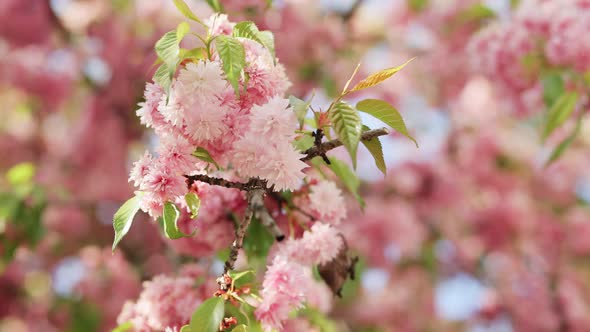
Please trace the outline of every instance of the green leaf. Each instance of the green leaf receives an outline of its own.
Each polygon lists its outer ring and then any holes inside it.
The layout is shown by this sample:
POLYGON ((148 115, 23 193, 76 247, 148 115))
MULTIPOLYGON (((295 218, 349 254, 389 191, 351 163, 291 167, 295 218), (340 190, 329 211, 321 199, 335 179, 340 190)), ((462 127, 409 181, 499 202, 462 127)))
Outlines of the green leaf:
MULTIPOLYGON (((386 165, 384 160, 383 149, 382 145, 378 137, 376 137, 370 140, 362 140, 363 145, 366 147, 373 157, 376 165, 379 170, 381 170, 384 175, 386 174, 386 165)), ((371 129, 363 125, 363 132, 371 129)))
POLYGON ((551 73, 544 75, 542 79, 543 91, 543 98, 546 106, 551 107, 560 96, 564 93, 565 89, 565 85, 563 80, 560 74, 555 72, 551 72, 551 73))
POLYGON ((181 60, 188 59, 197 60, 204 59, 207 57, 207 53, 206 48, 201 47, 197 47, 190 50, 182 48, 181 47, 179 56, 181 60))
POLYGON ((312 147, 313 146, 315 141, 313 137, 307 134, 305 134, 298 139, 293 142, 294 147, 299 151, 304 151, 312 147))
POLYGON ((235 287, 238 288, 242 287, 244 285, 252 283, 256 280, 255 275, 253 270, 247 270, 243 271, 229 271, 229 276, 233 279, 235 287))
POLYGON ((365 203, 359 193, 360 181, 356 174, 350 169, 346 163, 333 157, 329 157, 330 163, 329 167, 334 173, 344 184, 347 189, 358 201, 362 208, 364 209, 365 203))
POLYGON ((469 22, 483 20, 481 19, 493 18, 497 15, 495 12, 484 4, 478 3, 466 9, 459 14, 459 19, 463 24, 469 22))
POLYGON ((227 79, 231 84, 236 94, 239 95, 239 82, 241 75, 241 73, 245 66, 245 51, 243 45, 236 38, 224 35, 219 35, 215 40, 216 48, 222 62, 224 71, 227 79))
POLYGON ((214 12, 220 13, 224 12, 224 9, 222 5, 219 0, 206 0, 207 4, 212 8, 214 12))
POLYGON ((153 81, 159 85, 164 89, 164 91, 168 92, 171 84, 171 76, 169 72, 168 66, 164 63, 162 63, 158 68, 155 73, 153 77, 153 81))
POLYGON ((169 73, 174 73, 177 63, 180 51, 177 30, 173 30, 166 33, 156 42, 155 47, 156 54, 158 55, 167 66, 169 73))
POLYGON ((299 123, 300 128, 303 128, 303 126, 305 119, 307 113, 310 106, 310 102, 307 102, 300 99, 296 97, 291 95, 290 97, 289 95, 289 101, 292 108, 296 116, 299 123))
POLYGON ((365 99, 356 104, 356 108, 360 111, 364 112, 375 117, 410 139, 418 146, 417 142, 408 132, 403 119, 399 112, 391 105, 383 100, 373 99, 365 99))
POLYGON ((176 36, 179 44, 180 42, 188 32, 190 32, 190 25, 186 22, 182 22, 178 24, 176 31, 176 36))
POLYGON ((219 297, 212 297, 203 302, 192 315, 190 323, 190 332, 217 332, 219 328, 220 323, 223 318, 225 313, 224 300, 219 297))
POLYGON ((356 156, 361 134, 361 129, 362 125, 360 116, 356 110, 346 102, 339 102, 333 106, 329 114, 329 117, 333 127, 338 137, 350 154, 355 169, 356 167, 356 156))
POLYGON ((186 3, 182 0, 173 0, 174 3, 178 10, 186 17, 201 24, 202 25, 204 25, 202 21, 193 13, 186 3))
POLYGON ((190 192, 185 195, 185 200, 191 212, 191 219, 194 219, 198 217, 201 202, 197 194, 193 192, 190 192))
POLYGON ((582 123, 582 117, 580 116, 577 120, 576 126, 573 132, 560 143, 552 152, 546 163, 545 164, 545 168, 551 164, 560 158, 561 156, 573 142, 578 135, 580 131, 582 123))
POLYGON ((371 87, 380 83, 392 76, 401 70, 410 62, 415 58, 412 58, 403 64, 399 66, 386 69, 382 70, 367 77, 357 84, 353 88, 350 92, 361 90, 366 88, 371 87))
POLYGON ((185 325, 181 327, 180 332, 191 332, 190 327, 190 325, 185 325))
POLYGON ((31 183, 36 171, 34 164, 29 162, 24 162, 15 165, 8 170, 6 174, 6 177, 9 183, 14 187, 19 186, 31 184, 31 183))
POLYGON ((115 233, 112 249, 114 251, 117 245, 128 232, 130 228, 133 221, 134 217, 139 210, 139 206, 140 200, 138 196, 134 196, 134 197, 126 201, 119 209, 115 214, 113 220, 113 225, 115 233))
POLYGON ((177 223, 180 216, 180 211, 176 205, 170 202, 166 202, 163 209, 163 221, 164 231, 167 238, 172 239, 178 239, 184 237, 190 237, 195 234, 196 230, 189 234, 184 234, 178 227, 177 223))
POLYGON ((167 69, 169 78, 172 78, 180 61, 180 43, 190 28, 187 22, 181 22, 177 27, 177 29, 167 32, 156 42, 155 47, 156 54, 161 58, 167 69))
POLYGON ((275 59, 274 38, 271 32, 267 31, 261 32, 255 24, 254 22, 248 21, 244 21, 236 24, 233 29, 233 36, 243 38, 250 39, 257 42, 267 49, 275 59))
POLYGON ((245 236, 243 247, 248 258, 249 264, 257 260, 264 262, 270 248, 274 242, 274 238, 267 228, 263 226, 257 218, 253 218, 245 236))
POLYGON ((574 110, 577 102, 578 97, 577 93, 573 92, 568 92, 561 95, 555 102, 549 110, 543 133, 543 139, 545 139, 557 128, 565 122, 574 110))
POLYGON ((133 330, 133 323, 130 321, 124 323, 119 325, 112 330, 112 332, 128 332, 132 330, 133 330))
POLYGON ((201 147, 197 147, 195 151, 191 154, 195 157, 208 163, 214 164, 218 170, 221 168, 212 157, 209 152, 205 149, 201 147))
POLYGON ((248 332, 250 331, 249 327, 243 324, 236 326, 233 330, 232 328, 232 332, 248 332))
POLYGON ((261 31, 259 37, 262 41, 262 45, 266 47, 269 51, 273 57, 273 59, 276 66, 276 59, 275 44, 274 35, 271 31, 263 30, 265 31, 261 31))

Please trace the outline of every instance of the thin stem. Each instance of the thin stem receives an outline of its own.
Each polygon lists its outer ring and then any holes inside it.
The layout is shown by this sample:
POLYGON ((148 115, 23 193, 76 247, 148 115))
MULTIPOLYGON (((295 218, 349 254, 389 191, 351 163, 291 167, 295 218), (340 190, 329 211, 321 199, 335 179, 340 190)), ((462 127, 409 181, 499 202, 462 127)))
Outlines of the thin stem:
MULTIPOLYGON (((344 144, 338 139, 334 139, 327 142, 322 143, 319 147, 315 146, 305 151, 306 156, 300 159, 302 161, 307 161, 317 156, 320 156, 328 151, 340 146, 344 144)), ((389 130, 386 128, 377 129, 371 130, 364 132, 361 136, 361 140, 370 140, 377 137, 389 134, 389 130)))
POLYGON ((245 191, 249 191, 251 189, 256 186, 258 179, 252 178, 246 183, 230 181, 222 178, 212 177, 206 175, 200 174, 195 175, 183 175, 187 180, 187 184, 190 189, 193 183, 197 181, 207 183, 211 185, 221 186, 223 187, 237 189, 245 191))
POLYGON ((244 218, 238 226, 236 230, 235 239, 230 248, 229 257, 225 263, 224 270, 224 274, 228 273, 228 271, 233 270, 236 261, 240 250, 243 246, 244 239, 246 232, 254 214, 254 210, 252 204, 252 198, 254 195, 263 194, 265 189, 259 188, 248 192, 247 196, 248 198, 248 206, 245 211, 244 218))

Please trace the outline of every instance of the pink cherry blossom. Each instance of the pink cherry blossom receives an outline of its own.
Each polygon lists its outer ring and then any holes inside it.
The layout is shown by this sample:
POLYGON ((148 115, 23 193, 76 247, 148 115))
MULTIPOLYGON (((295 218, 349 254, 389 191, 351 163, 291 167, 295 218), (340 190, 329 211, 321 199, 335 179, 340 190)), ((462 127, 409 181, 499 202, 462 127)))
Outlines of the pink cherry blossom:
POLYGON ((325 222, 335 225, 339 224, 346 216, 346 210, 343 196, 341 190, 337 187, 335 183, 328 181, 319 181, 317 184, 310 186, 310 191, 309 198, 311 207, 318 216, 319 219, 325 222))
POLYGON ((192 278, 184 277, 178 277, 176 278, 163 275, 159 275, 148 281, 144 282, 143 287, 144 288, 136 302, 127 302, 117 320, 120 325, 131 320, 134 331, 163 331, 166 327, 175 328, 179 328, 189 322, 192 313, 201 300, 195 288, 195 282, 192 278))

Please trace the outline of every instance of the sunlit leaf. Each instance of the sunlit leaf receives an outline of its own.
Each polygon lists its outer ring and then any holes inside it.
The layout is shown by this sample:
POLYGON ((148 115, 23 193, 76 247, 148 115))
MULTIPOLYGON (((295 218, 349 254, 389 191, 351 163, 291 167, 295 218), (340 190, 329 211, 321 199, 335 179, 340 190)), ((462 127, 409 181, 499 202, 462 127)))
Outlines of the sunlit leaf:
POLYGON ((36 171, 35 164, 28 162, 24 162, 15 165, 9 169, 6 173, 6 178, 12 186, 19 186, 26 185, 31 183, 36 171))
POLYGON ((128 321, 115 327, 111 332, 127 332, 132 331, 134 327, 132 322, 130 321, 128 321))
POLYGON ((249 327, 243 324, 237 326, 231 331, 234 332, 248 332, 250 331, 249 327))
POLYGON ((154 74, 153 79, 153 81, 163 88, 165 90, 164 91, 168 92, 171 84, 171 76, 168 67, 165 63, 161 63, 161 64, 158 68, 154 74))
POLYGON ((234 37, 238 37, 250 39, 257 42, 269 50, 272 55, 274 60, 275 55, 274 52, 274 38, 271 32, 265 31, 261 32, 255 24, 254 22, 248 21, 244 21, 236 24, 233 29, 232 33, 234 37))
POLYGON ((582 117, 578 117, 578 119, 574 131, 559 144, 552 152, 545 164, 546 168, 548 166, 560 158, 561 156, 574 141, 578 135, 580 131, 582 123, 582 117))
POLYGON ((209 152, 205 149, 201 147, 197 147, 195 151, 191 154, 195 157, 208 163, 214 164, 218 170, 220 167, 212 157, 209 152))
POLYGON ((176 33, 177 40, 180 44, 180 42, 188 32, 190 32, 190 25, 186 22, 182 22, 177 25, 176 33))
POLYGON ((314 145, 315 140, 313 139, 315 138, 307 134, 302 136, 293 142, 294 147, 299 151, 304 151, 310 148, 314 145))
POLYGON ((245 67, 245 51, 243 45, 236 38, 224 35, 219 35, 215 40, 217 50, 223 65, 223 69, 226 75, 227 80, 230 82, 237 95, 239 95, 239 82, 243 68, 245 67))
POLYGON ((413 60, 413 58, 403 64, 399 66, 386 69, 380 71, 369 76, 354 86, 351 92, 361 90, 378 84, 382 82, 395 74, 404 68, 407 64, 413 60))
MULTIPOLYGON (((366 147, 373 157, 376 165, 379 170, 384 174, 386 174, 386 165, 384 160, 383 149, 382 145, 378 137, 376 137, 369 140, 361 140, 362 144, 366 147)), ((363 132, 370 130, 367 126, 363 126, 363 132)))
POLYGON ((306 115, 310 106, 310 103, 302 100, 296 97, 291 95, 290 97, 289 95, 289 102, 296 116, 299 123, 300 128, 303 128, 303 124, 305 120, 306 115))
MULTIPOLYGON (((158 75, 158 80, 163 81, 161 77, 162 73, 158 71, 167 70, 169 80, 171 80, 181 59, 180 56, 180 43, 184 37, 190 30, 190 26, 186 22, 182 22, 178 25, 176 30, 170 31, 165 34, 156 42, 155 49, 156 53, 166 66, 164 67, 160 66, 160 67, 156 73, 154 80, 155 82, 158 75)), ((168 87, 170 83, 164 82, 168 87)))
POLYGON ((484 4, 480 3, 477 3, 462 11, 458 16, 458 20, 463 23, 477 21, 484 19, 492 18, 496 16, 495 12, 484 4))
POLYGON ((192 315, 190 323, 190 332, 217 332, 219 328, 220 323, 224 316, 225 312, 224 300, 219 297, 212 297, 203 302, 192 315))
POLYGON ((194 48, 189 50, 182 48, 181 47, 179 56, 181 60, 189 59, 196 60, 204 59, 207 57, 207 53, 206 48, 200 47, 196 48, 194 48))
POLYGON ((230 276, 233 280, 235 287, 238 288, 242 287, 244 285, 252 283, 256 281, 255 276, 255 274, 253 270, 247 270, 243 271, 231 271, 229 272, 230 276))
POLYGON ((166 202, 163 209, 163 220, 164 232, 167 238, 172 239, 178 239, 184 237, 190 237, 195 234, 196 230, 190 234, 186 234, 181 231, 178 227, 178 222, 180 215, 180 211, 176 205, 170 202, 166 202))
POLYGON ((174 3, 177 8, 184 16, 201 24, 204 25, 202 21, 193 13, 186 3, 182 0, 173 0, 174 3))
POLYGON ((543 138, 548 137, 553 131, 564 123, 569 117, 575 109, 576 104, 578 99, 578 94, 575 92, 566 92, 557 97, 555 101, 549 110, 547 114, 547 119, 544 130, 543 134, 543 138))
POLYGON ((163 61, 166 65, 170 75, 176 68, 180 52, 178 36, 176 30, 168 32, 161 37, 156 43, 155 48, 156 53, 163 61))
POLYGON ((565 85, 563 79, 559 73, 553 72, 543 76, 542 80, 543 90, 543 97, 545 104, 550 108, 560 96, 564 93, 565 89, 565 85))
POLYGON ((408 132, 404 120, 398 111, 391 105, 383 100, 373 99, 365 99, 356 104, 356 108, 360 111, 364 112, 375 117, 410 139, 418 146, 417 142, 408 132))
POLYGON ((224 10, 223 6, 219 0, 206 0, 207 4, 212 8, 214 12, 220 13, 224 12, 224 10))
POLYGON ((560 126, 567 120, 574 110, 578 99, 577 93, 573 92, 567 92, 558 97, 557 99, 549 110, 543 133, 543 139, 546 139, 554 130, 560 126))
POLYGON ((113 226, 115 233, 112 249, 114 251, 117 245, 128 232, 130 228, 133 221, 134 217, 139 210, 139 206, 140 200, 138 196, 134 196, 134 197, 126 201, 119 209, 115 214, 113 220, 113 226))
POLYGON ((194 219, 198 217, 201 202, 199 198, 196 193, 192 192, 185 194, 185 200, 191 212, 191 219, 194 219))
POLYGON ((354 166, 356 169, 356 156, 360 139, 362 125, 360 116, 356 110, 352 106, 345 102, 339 102, 334 105, 329 114, 330 120, 335 131, 338 137, 350 154, 354 166))

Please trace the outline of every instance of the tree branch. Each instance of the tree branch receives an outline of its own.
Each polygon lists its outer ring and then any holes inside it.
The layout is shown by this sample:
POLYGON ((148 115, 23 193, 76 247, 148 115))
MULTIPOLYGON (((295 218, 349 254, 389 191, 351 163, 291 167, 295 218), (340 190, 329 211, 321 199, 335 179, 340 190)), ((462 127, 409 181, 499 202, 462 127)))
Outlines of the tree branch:
MULTIPOLYGON (((315 146, 303 152, 307 155, 299 160, 303 161, 307 161, 317 156, 320 156, 328 151, 340 146, 344 144, 338 139, 334 139, 327 142, 322 143, 319 147, 315 146)), ((390 131, 386 128, 377 129, 371 130, 364 132, 361 136, 361 140, 370 140, 377 137, 389 134, 390 131)))
POLYGON ((230 248, 229 257, 225 263, 224 270, 224 274, 233 269, 238 256, 239 250, 243 247, 243 243, 246 232, 254 214, 253 201, 254 196, 262 196, 266 190, 262 188, 258 188, 248 191, 247 195, 248 205, 245 212, 244 217, 242 221, 238 226, 236 230, 235 239, 230 248))
POLYGON ((250 204, 254 212, 254 214, 260 221, 271 233, 275 238, 278 242, 284 240, 285 236, 277 225, 274 219, 270 214, 264 203, 264 196, 263 198, 264 191, 261 195, 256 192, 253 192, 253 195, 250 204))
MULTIPOLYGON (((265 182, 257 178, 250 178, 247 183, 230 181, 222 178, 212 177, 201 174, 195 175, 183 175, 187 180, 187 186, 190 188, 194 182, 198 181, 214 185, 230 188, 238 189, 244 191, 250 191, 261 186, 265 189, 268 189, 265 182)), ((307 161, 317 156, 323 155, 327 152, 344 144, 338 139, 334 139, 310 148, 304 151, 305 156, 299 160, 303 161, 307 161)), ((381 128, 364 132, 361 136, 361 140, 370 140, 377 137, 387 135, 390 131, 386 128, 381 128)))
POLYGON ((212 177, 206 175, 200 174, 195 175, 183 175, 187 180, 187 186, 190 188, 194 182, 200 181, 212 185, 222 186, 223 187, 237 189, 245 191, 248 191, 260 185, 260 180, 256 178, 252 178, 246 183, 230 181, 222 178, 212 177))
MULTIPOLYGON (((212 177, 201 174, 195 175, 183 175, 187 180, 187 185, 190 189, 195 182, 198 181, 214 185, 246 191, 248 205, 245 212, 243 221, 238 225, 236 230, 235 239, 230 248, 229 259, 225 262, 224 273, 234 269, 234 264, 237 259, 239 251, 243 246, 244 238, 249 225, 255 215, 261 222, 275 237, 277 241, 282 241, 285 237, 270 214, 264 203, 264 196, 267 192, 271 192, 272 188, 268 189, 266 181, 256 178, 250 178, 247 183, 230 181, 222 178, 212 177)), ((315 146, 305 151, 306 156, 300 159, 306 161, 318 156, 325 156, 326 152, 342 145, 340 140, 336 139, 319 144, 323 133, 318 132, 316 138, 317 141, 315 146)), ((361 140, 370 140, 376 137, 389 134, 389 130, 385 128, 366 131, 361 136, 361 140)))

